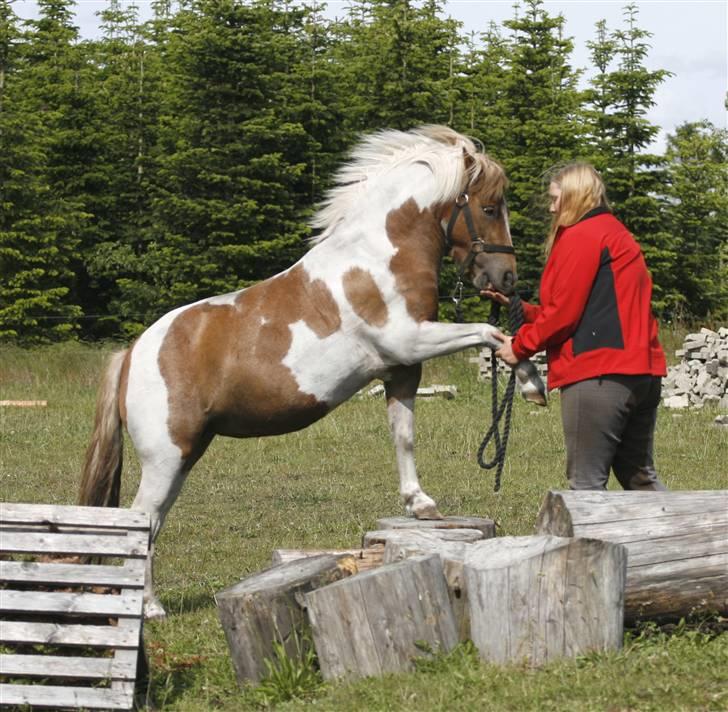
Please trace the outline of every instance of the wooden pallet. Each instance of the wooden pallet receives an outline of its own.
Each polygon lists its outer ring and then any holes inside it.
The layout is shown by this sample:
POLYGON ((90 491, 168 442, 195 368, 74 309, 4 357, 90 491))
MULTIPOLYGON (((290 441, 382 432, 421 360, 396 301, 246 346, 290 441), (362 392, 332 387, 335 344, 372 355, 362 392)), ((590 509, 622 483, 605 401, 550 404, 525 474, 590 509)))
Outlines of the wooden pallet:
POLYGON ((99 709, 132 709, 142 635, 145 564, 150 534, 149 516, 125 509, 0 503, 0 646, 0 701, 5 705, 99 709))

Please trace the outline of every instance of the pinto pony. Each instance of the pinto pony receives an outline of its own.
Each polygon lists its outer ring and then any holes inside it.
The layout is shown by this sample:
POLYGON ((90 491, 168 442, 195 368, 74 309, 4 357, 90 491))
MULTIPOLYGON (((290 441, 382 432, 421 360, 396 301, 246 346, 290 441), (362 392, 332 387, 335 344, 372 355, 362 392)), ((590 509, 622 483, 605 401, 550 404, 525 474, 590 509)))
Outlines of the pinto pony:
MULTIPOLYGON (((383 378, 402 495, 407 512, 419 518, 440 518, 435 502, 420 487, 414 461, 414 401, 424 360, 476 346, 499 347, 501 333, 490 324, 437 323, 439 269, 444 255, 449 253, 476 287, 511 292, 517 276, 504 195, 507 180, 501 167, 465 137, 446 127, 427 126, 407 132, 385 131, 364 139, 338 174, 337 181, 313 222, 321 231, 306 254, 289 269, 251 287, 177 308, 150 326, 131 347, 113 356, 98 395, 95 428, 83 471, 80 504, 98 506, 118 506, 122 456, 122 423, 126 427, 141 462, 142 476, 132 509, 150 513, 154 541, 187 475, 215 436, 256 437, 292 432, 314 423, 375 378, 383 378)), ((526 361, 515 368, 525 398, 544 405, 546 393, 533 365, 526 361)), ((147 564, 145 612, 148 617, 165 616, 152 585, 152 547, 147 564)))

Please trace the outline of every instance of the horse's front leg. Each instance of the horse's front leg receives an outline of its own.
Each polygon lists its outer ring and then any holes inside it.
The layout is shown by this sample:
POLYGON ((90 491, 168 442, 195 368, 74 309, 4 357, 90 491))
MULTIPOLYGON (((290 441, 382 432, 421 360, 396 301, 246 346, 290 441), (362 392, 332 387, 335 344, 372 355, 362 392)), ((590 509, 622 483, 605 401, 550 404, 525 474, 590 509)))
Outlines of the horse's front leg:
POLYGON ((400 480, 400 490, 407 512, 420 519, 438 519, 442 518, 433 499, 428 496, 420 487, 414 459, 414 405, 416 393, 421 377, 422 368, 420 363, 407 366, 402 366, 391 369, 385 379, 385 389, 387 404, 388 419, 394 443, 400 480))
MULTIPOLYGON (((456 352, 472 346, 478 347, 483 346, 496 350, 502 345, 503 335, 496 327, 483 323, 454 324, 424 321, 420 323, 404 337, 400 331, 392 332, 390 341, 384 340, 382 344, 383 350, 398 363, 408 364, 419 363, 428 359, 456 352)), ((519 362, 515 368, 518 384, 522 394, 526 400, 542 406, 546 404, 546 389, 534 365, 528 360, 519 362)))

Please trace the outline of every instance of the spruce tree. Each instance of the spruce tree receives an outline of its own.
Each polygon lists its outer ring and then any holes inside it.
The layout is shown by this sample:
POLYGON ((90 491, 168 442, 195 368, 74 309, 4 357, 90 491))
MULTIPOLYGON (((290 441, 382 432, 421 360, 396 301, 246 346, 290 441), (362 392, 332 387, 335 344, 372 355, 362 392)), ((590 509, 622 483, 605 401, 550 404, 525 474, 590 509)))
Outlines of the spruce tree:
POLYGON ((668 227, 676 241, 675 280, 680 296, 679 306, 686 317, 703 319, 712 317, 716 324, 728 318, 728 130, 717 128, 708 121, 682 123, 669 138, 666 152, 668 181, 668 227))
POLYGON ((455 69, 458 59, 458 22, 442 17, 444 4, 439 0, 428 0, 420 6, 409 0, 369 0, 350 4, 346 21, 334 28, 338 41, 332 55, 339 69, 341 89, 350 97, 346 114, 346 125, 352 141, 359 133, 389 128, 404 130, 426 123, 452 123, 456 97, 455 69))
POLYGON ((547 187, 543 177, 553 166, 579 157, 583 141, 580 112, 581 94, 576 87, 580 73, 569 64, 574 43, 563 35, 565 21, 563 16, 550 16, 543 8, 543 0, 527 0, 523 16, 504 22, 505 26, 511 31, 504 82, 503 114, 507 122, 500 152, 510 180, 509 209, 514 243, 518 258, 519 290, 524 297, 532 298, 536 292, 542 267, 543 245, 548 225, 548 215, 543 198, 547 187))
POLYGON ((597 39, 591 44, 592 60, 599 71, 595 76, 588 96, 590 103, 587 118, 592 147, 592 160, 602 171, 607 185, 608 195, 616 214, 628 227, 639 241, 653 277, 653 304, 659 312, 669 313, 681 300, 674 280, 675 250, 672 235, 665 229, 664 174, 664 159, 647 151, 660 130, 647 119, 647 113, 654 104, 654 92, 670 73, 663 70, 649 71, 644 64, 650 49, 648 42, 651 33, 637 26, 638 8, 633 2, 624 8, 625 28, 608 34, 604 23, 597 24, 597 39))
POLYGON ((301 37, 307 11, 264 0, 243 4, 229 0, 198 0, 176 15, 165 55, 165 93, 160 102, 160 135, 153 175, 150 179, 152 219, 143 253, 137 256, 131 268, 135 273, 119 281, 131 332, 172 307, 209 295, 232 291, 279 271, 302 253, 309 230, 304 218, 311 200, 311 183, 306 171, 316 144, 301 123, 301 64, 307 60, 301 37), (134 325, 131 315, 142 315, 134 325))
MULTIPOLYGON (((54 106, 41 106, 34 100, 43 83, 53 81, 53 72, 39 72, 34 54, 29 48, 38 40, 37 33, 24 33, 9 4, 0 5, 0 177, 0 338, 24 342, 54 340, 68 337, 76 331, 81 310, 73 299, 74 273, 72 266, 83 216, 76 201, 71 198, 63 199, 56 189, 54 173, 54 142, 57 138, 54 106)), ((56 35, 61 47, 65 47, 64 22, 68 19, 63 7, 42 3, 38 27, 56 35)))
POLYGON ((124 319, 131 313, 119 285, 133 276, 138 255, 144 252, 150 210, 149 175, 155 168, 151 157, 157 142, 157 109, 160 98, 161 55, 151 38, 151 27, 140 24, 135 6, 125 7, 117 0, 111 0, 101 15, 102 38, 90 46, 97 69, 96 133, 97 153, 95 160, 96 191, 87 200, 87 209, 93 216, 94 240, 85 251, 85 265, 97 304, 95 311, 101 316, 93 320, 93 328, 86 332, 97 337, 126 331, 124 319))

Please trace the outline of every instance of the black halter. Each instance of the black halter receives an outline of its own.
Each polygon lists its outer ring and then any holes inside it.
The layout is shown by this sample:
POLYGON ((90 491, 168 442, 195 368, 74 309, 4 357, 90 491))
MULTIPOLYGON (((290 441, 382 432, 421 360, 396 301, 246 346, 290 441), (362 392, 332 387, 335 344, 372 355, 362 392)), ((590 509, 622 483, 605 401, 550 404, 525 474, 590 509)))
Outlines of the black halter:
POLYGON ((514 246, 487 244, 478 236, 473 220, 472 213, 469 206, 469 193, 461 193, 456 200, 445 233, 445 254, 449 253, 453 246, 452 233, 461 211, 464 216, 471 241, 471 245, 468 254, 459 267, 458 280, 451 298, 455 305, 456 313, 456 319, 460 321, 460 303, 463 297, 463 277, 477 255, 483 253, 515 254, 514 246))

